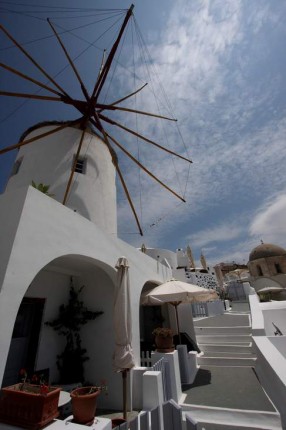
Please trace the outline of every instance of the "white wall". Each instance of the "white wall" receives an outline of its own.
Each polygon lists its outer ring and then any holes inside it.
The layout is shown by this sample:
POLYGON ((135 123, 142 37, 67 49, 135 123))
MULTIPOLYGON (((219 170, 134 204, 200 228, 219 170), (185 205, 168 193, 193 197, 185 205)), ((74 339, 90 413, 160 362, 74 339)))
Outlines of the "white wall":
POLYGON ((286 338, 283 336, 276 336, 272 337, 268 337, 269 340, 277 349, 284 357, 286 360, 286 338))
POLYGON ((166 259, 170 265, 172 269, 176 269, 177 265, 177 254, 169 250, 156 248, 147 248, 146 251, 146 255, 147 255, 159 262, 164 262, 164 259, 166 259))
MULTIPOLYGON (((265 331, 266 335, 269 336, 273 336, 276 329, 275 328, 272 323, 273 322, 281 331, 285 336, 286 334, 286 306, 285 308, 285 309, 268 309, 270 310, 264 309, 262 310, 264 319, 265 331)), ((286 302, 284 302, 285 304, 286 305, 286 302)))
POLYGON ((258 296, 255 294, 249 296, 249 301, 251 313, 252 329, 252 334, 255 336, 265 336, 264 321, 264 319, 261 307, 258 296))
POLYGON ((285 370, 286 366, 286 362, 285 358, 271 342, 266 336, 254 336, 253 338, 255 350, 257 357, 255 366, 255 370, 263 387, 277 408, 281 416, 282 425, 283 429, 286 428, 286 411, 285 407, 286 401, 286 375, 285 370))

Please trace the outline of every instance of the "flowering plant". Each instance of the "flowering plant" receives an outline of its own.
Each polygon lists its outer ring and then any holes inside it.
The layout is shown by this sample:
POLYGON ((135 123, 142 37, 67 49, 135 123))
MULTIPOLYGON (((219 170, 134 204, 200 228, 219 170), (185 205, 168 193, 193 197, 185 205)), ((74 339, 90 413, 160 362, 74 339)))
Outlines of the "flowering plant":
POLYGON ((173 337, 173 331, 169 328, 162 327, 158 327, 154 329, 152 333, 155 336, 160 336, 165 338, 169 337, 173 337))
POLYGON ((105 391, 105 395, 109 394, 108 393, 108 387, 105 380, 100 381, 100 385, 96 385, 88 384, 82 387, 79 387, 75 389, 71 392, 71 397, 76 397, 89 395, 96 392, 101 392, 105 391))
POLYGON ((90 394, 94 392, 100 390, 98 391, 105 392, 105 396, 106 395, 108 394, 108 390, 107 381, 104 379, 102 379, 99 385, 92 385, 89 387, 90 389, 88 393, 85 394, 90 394))
POLYGON ((44 375, 37 375, 35 372, 29 380, 28 378, 28 374, 26 370, 27 369, 22 368, 19 373, 20 378, 21 376, 22 383, 20 386, 20 391, 32 391, 28 388, 30 387, 29 385, 30 383, 34 385, 39 385, 39 394, 43 395, 47 395, 48 392, 49 394, 50 388, 48 384, 47 385, 44 379, 44 375))

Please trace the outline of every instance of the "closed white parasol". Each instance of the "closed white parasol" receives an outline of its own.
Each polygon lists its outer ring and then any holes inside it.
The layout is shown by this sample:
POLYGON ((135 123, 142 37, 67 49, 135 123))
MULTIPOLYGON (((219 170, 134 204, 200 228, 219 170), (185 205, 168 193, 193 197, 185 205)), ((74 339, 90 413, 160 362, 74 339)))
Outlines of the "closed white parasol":
POLYGON ((114 321, 115 347, 113 358, 113 366, 115 371, 122 372, 123 384, 123 416, 125 420, 127 417, 127 389, 126 385, 127 373, 135 364, 134 357, 131 344, 132 340, 132 326, 131 315, 130 296, 129 267, 128 260, 124 257, 118 259, 116 266, 117 272, 117 278, 114 302, 114 312, 113 317, 114 321))

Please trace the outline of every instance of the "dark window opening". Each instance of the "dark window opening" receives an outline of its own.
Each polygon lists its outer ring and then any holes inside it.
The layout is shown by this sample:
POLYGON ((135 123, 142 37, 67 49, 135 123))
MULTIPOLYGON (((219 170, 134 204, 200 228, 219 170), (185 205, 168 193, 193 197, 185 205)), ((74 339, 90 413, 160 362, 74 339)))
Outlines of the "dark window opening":
POLYGON ((75 172, 83 174, 85 173, 85 163, 86 165, 85 161, 87 161, 82 157, 80 157, 79 159, 78 157, 75 168, 75 172))
POLYGON ((257 265, 257 268, 258 276, 263 276, 263 272, 262 271, 261 266, 257 265))
POLYGON ((11 176, 13 176, 17 174, 18 173, 23 160, 23 157, 22 157, 15 161, 15 162, 12 169, 11 176))
POLYGON ((282 273, 281 267, 279 263, 275 263, 275 268, 277 273, 282 273))

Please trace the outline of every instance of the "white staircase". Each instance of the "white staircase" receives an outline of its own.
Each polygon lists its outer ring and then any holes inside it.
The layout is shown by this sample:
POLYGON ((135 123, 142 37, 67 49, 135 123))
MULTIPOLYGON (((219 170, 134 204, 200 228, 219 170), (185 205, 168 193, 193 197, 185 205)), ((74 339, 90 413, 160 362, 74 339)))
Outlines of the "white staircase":
POLYGON ((252 350, 251 326, 245 326, 221 327, 209 326, 207 327, 201 326, 199 321, 195 324, 196 339, 201 352, 198 357, 198 364, 201 365, 228 366, 254 366, 255 364, 256 357, 252 350))

